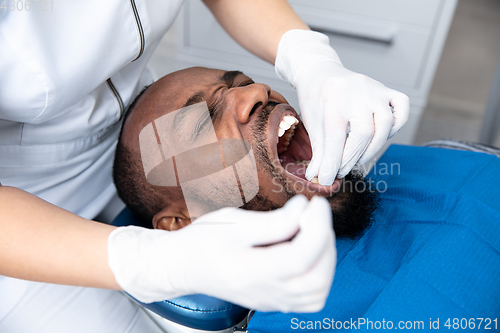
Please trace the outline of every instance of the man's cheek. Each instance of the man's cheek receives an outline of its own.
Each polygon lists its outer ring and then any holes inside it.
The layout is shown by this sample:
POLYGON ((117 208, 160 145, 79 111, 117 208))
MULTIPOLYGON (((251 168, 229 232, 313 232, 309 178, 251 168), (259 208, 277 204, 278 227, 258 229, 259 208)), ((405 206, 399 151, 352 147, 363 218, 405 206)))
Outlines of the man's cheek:
POLYGON ((272 177, 272 184, 273 184, 272 188, 272 192, 277 193, 282 193, 284 192, 284 188, 283 186, 276 177, 272 177))

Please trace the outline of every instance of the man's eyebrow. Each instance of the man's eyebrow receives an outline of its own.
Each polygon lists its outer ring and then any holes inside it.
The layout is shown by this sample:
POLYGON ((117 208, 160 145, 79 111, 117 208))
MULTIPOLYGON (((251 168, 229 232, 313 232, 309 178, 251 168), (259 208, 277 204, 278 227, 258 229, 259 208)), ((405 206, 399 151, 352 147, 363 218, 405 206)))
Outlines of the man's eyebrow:
POLYGON ((220 80, 228 86, 232 86, 235 79, 238 75, 243 75, 243 72, 236 70, 232 71, 226 71, 220 78, 220 80))
POLYGON ((191 96, 183 106, 183 107, 187 107, 204 101, 205 99, 206 98, 204 93, 200 91, 201 92, 196 92, 195 94, 191 96))

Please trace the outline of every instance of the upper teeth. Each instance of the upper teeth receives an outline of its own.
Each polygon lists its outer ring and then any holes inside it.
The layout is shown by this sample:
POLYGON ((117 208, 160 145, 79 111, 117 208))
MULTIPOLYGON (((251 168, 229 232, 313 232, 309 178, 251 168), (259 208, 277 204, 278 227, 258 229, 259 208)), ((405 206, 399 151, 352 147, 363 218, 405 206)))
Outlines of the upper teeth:
POLYGON ((285 131, 286 131, 292 127, 292 126, 295 127, 294 125, 298 124, 299 121, 294 117, 292 116, 284 116, 279 125, 279 127, 278 136, 281 137, 284 135, 285 131))
POLYGON ((295 117, 291 116, 284 116, 279 125, 278 135, 280 139, 279 138, 278 145, 277 149, 278 151, 278 155, 286 151, 294 134, 296 126, 299 122, 295 117))

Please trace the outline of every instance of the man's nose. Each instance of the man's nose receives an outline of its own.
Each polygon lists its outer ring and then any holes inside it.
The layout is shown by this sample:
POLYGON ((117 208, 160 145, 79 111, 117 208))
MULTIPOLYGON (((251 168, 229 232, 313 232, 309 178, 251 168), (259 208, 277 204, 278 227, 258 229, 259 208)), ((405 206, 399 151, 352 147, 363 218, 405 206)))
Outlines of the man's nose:
POLYGON ((271 91, 271 89, 268 85, 257 83, 246 86, 240 87, 233 90, 230 95, 226 97, 227 102, 227 106, 235 110, 235 115, 238 121, 243 124, 248 122, 252 112, 267 105, 271 91))

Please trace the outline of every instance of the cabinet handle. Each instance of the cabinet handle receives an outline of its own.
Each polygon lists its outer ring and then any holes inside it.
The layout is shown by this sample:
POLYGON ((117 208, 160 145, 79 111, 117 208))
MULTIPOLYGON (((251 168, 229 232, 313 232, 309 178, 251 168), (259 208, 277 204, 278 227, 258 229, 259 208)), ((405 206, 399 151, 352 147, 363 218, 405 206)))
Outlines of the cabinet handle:
POLYGON ((315 31, 358 38, 365 39, 388 44, 392 44, 396 37, 399 29, 395 26, 387 25, 382 25, 360 22, 337 18, 329 18, 306 13, 300 13, 301 18, 315 31))

